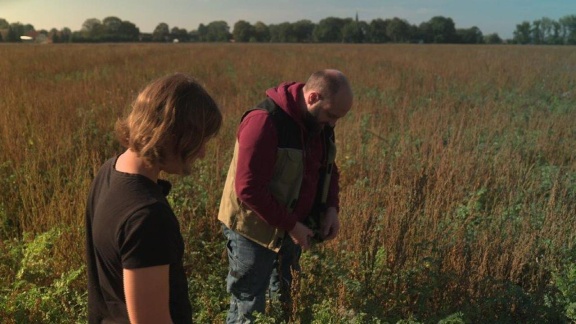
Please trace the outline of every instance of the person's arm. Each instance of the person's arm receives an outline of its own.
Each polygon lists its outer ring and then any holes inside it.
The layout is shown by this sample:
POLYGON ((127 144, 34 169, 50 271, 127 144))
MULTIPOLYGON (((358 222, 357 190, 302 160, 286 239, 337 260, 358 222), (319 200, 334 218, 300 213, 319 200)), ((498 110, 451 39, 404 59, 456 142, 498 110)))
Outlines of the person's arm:
POLYGON ((126 302, 129 318, 131 323, 172 323, 169 307, 169 265, 161 265, 151 267, 123 270, 123 280, 126 302))

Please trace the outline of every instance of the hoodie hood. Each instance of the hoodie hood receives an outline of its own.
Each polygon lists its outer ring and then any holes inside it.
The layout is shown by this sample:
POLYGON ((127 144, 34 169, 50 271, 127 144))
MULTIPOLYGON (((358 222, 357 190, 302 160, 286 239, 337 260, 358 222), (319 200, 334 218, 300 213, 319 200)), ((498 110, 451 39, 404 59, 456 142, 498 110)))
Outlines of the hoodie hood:
POLYGON ((299 101, 298 97, 300 92, 304 85, 304 83, 292 82, 284 82, 276 87, 266 90, 266 95, 271 99, 299 124, 304 128, 303 117, 303 111, 299 105, 299 101))

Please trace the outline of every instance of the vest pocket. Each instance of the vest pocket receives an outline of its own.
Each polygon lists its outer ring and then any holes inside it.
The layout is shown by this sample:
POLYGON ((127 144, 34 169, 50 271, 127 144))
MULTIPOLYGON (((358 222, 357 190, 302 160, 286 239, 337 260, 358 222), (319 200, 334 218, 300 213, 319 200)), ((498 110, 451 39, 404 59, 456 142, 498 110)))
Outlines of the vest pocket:
POLYGON ((303 158, 302 151, 297 149, 283 148, 279 149, 273 177, 270 185, 270 189, 272 193, 279 202, 288 208, 292 201, 298 197, 303 174, 303 158))

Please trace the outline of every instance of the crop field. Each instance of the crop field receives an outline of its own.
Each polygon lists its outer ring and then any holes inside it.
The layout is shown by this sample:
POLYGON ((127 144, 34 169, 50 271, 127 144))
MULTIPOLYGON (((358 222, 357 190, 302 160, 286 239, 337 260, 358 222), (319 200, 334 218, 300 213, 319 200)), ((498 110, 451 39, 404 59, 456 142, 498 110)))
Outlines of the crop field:
MULTIPOLYGON (((303 254, 303 273, 295 279, 290 323, 572 323, 576 321, 576 47, 533 46, 250 44, 136 44, 42 45, 0 45, 0 317, 2 323, 85 323, 87 309, 83 220, 86 197, 92 177, 103 161, 122 151, 113 134, 113 124, 128 107, 140 89, 152 79, 178 71, 194 75, 221 105, 225 120, 220 134, 208 144, 206 158, 196 163, 189 178, 166 177, 174 184, 169 199, 180 220, 186 244, 185 260, 195 323, 224 323, 228 303, 225 282, 227 267, 224 238, 216 214, 235 139, 236 127, 243 112, 263 99, 264 91, 282 81, 304 81, 314 71, 330 67, 342 70, 350 79, 355 96, 352 110, 336 127, 338 151, 337 162, 341 172, 341 231, 338 238, 303 254)), ((259 323, 274 323, 281 307, 271 302, 259 323)))

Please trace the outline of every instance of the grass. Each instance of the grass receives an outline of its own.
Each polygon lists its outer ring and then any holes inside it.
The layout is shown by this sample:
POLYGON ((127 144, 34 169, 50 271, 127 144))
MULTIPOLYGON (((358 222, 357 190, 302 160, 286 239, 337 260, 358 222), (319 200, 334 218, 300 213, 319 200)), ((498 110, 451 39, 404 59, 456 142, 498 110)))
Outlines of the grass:
MULTIPOLYGON (((197 163, 192 178, 169 178, 175 185, 170 199, 181 220, 187 251, 185 260, 197 323, 223 323, 228 301, 224 280, 227 269, 223 238, 216 216, 220 195, 233 147, 235 130, 242 112, 263 99, 265 89, 285 80, 303 81, 315 70, 333 66, 347 73, 356 96, 353 110, 337 125, 338 163, 341 173, 341 232, 338 239, 318 247, 303 256, 304 273, 296 280, 292 323, 517 323, 568 323, 576 321, 575 265, 576 257, 576 90, 576 47, 416 45, 188 44, 36 45, 0 45, 0 84, 4 85, 0 101, 0 278, 0 317, 12 322, 85 322, 86 309, 83 249, 83 210, 91 177, 105 159, 121 151, 112 134, 113 124, 141 88, 153 78, 178 71, 196 76, 222 106, 226 122, 219 136, 209 144, 206 160, 197 163)), ((279 310, 272 304, 268 316, 260 316, 260 323, 272 323, 279 310)))

